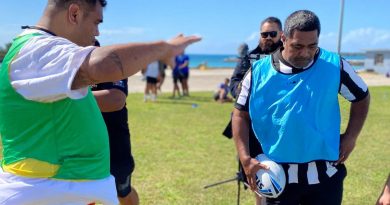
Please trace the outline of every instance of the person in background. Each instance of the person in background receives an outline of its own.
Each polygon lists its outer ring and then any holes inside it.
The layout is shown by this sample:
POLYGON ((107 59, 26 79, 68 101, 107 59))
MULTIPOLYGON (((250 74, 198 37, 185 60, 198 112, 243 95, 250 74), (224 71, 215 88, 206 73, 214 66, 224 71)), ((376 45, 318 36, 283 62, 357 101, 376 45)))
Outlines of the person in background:
POLYGON ((176 65, 172 70, 173 85, 173 89, 172 98, 175 98, 177 93, 177 96, 180 98, 182 96, 180 92, 180 88, 179 87, 178 82, 181 82, 182 80, 182 75, 180 73, 179 68, 176 63, 176 65))
MULTIPOLYGON (((231 78, 231 82, 229 86, 231 95, 235 98, 238 98, 237 93, 239 85, 250 68, 252 63, 256 60, 258 60, 263 57, 274 52, 282 45, 281 40, 282 29, 282 25, 281 21, 277 18, 272 16, 266 18, 261 22, 260 27, 260 37, 258 46, 253 50, 248 53, 248 47, 246 44, 242 44, 238 49, 239 57, 239 61, 238 61, 231 78)), ((249 148, 251 157, 255 157, 259 154, 262 153, 262 149, 255 136, 250 125, 249 130, 249 148)), ((255 200, 256 205, 260 205, 266 203, 264 202, 262 203, 263 199, 259 195, 255 194, 255 200)), ((230 121, 228 125, 225 129, 228 132, 223 132, 232 137, 231 130, 231 125, 232 121, 230 121)), ((245 176, 244 170, 241 168, 241 175, 245 176)), ((244 182, 247 182, 244 176, 244 182)))
POLYGON ((114 178, 110 173, 109 139, 107 129, 95 98, 92 93, 90 86, 104 82, 117 82, 136 73, 153 61, 160 60, 169 65, 174 66, 174 57, 183 52, 187 46, 202 39, 194 36, 187 37, 180 35, 168 41, 160 41, 144 43, 131 43, 98 47, 92 46, 99 33, 98 25, 103 22, 103 8, 108 3, 104 0, 49 0, 41 18, 35 26, 24 26, 24 31, 14 39, 11 47, 5 57, 0 70, 0 132, 3 148, 3 157, 0 170, 0 204, 38 204, 42 205, 59 204, 85 204, 98 203, 108 205, 117 205, 118 201, 114 178))
POLYGON ((159 75, 157 84, 157 88, 158 92, 162 93, 161 88, 164 82, 166 76, 165 71, 167 67, 167 65, 161 62, 159 64, 159 75))
POLYGON ((159 75, 159 64, 161 64, 157 61, 156 61, 154 62, 153 62, 146 67, 144 74, 146 78, 146 84, 144 94, 144 102, 146 102, 149 100, 151 100, 153 102, 155 102, 157 97, 157 83, 159 75))
POLYGON ((177 56, 176 57, 176 64, 177 70, 179 77, 180 82, 182 86, 183 96, 189 96, 189 88, 188 84, 189 74, 189 56, 187 55, 184 52, 177 56))
POLYGON ((248 50, 247 45, 241 45, 239 49, 239 57, 240 59, 235 68, 229 85, 232 96, 236 99, 236 94, 237 88, 239 84, 251 66, 254 61, 259 59, 264 56, 272 53, 276 50, 282 45, 281 40, 281 34, 283 33, 282 28, 282 23, 278 18, 270 16, 263 20, 260 25, 260 37, 258 46, 253 50, 247 53, 248 50))
POLYGON ((272 54, 255 62, 251 70, 242 81, 233 113, 233 137, 239 157, 245 171, 247 180, 252 190, 257 190, 255 173, 260 169, 267 169, 266 165, 262 164, 250 155, 249 144, 249 135, 250 121, 256 137, 262 148, 265 155, 273 161, 282 165, 287 177, 286 185, 283 192, 276 198, 266 198, 266 204, 296 205, 303 204, 312 205, 325 204, 340 205, 342 201, 343 181, 346 175, 346 168, 344 164, 355 147, 356 141, 367 116, 370 98, 368 88, 361 78, 355 73, 351 65, 337 54, 330 52, 318 47, 320 31, 320 22, 318 18, 313 12, 306 10, 299 10, 289 15, 285 22, 284 31, 281 37, 283 46, 272 54), (345 132, 341 134, 340 126, 341 122, 338 93, 351 102, 350 115, 345 132))
MULTIPOLYGON (((238 57, 237 62, 241 62, 242 60, 243 59, 248 57, 248 53, 249 49, 248 44, 244 43, 242 43, 238 48, 238 57)), ((236 68, 240 65, 238 64, 237 63, 236 68)))
MULTIPOLYGON (((117 195, 121 205, 135 205, 139 204, 139 199, 137 191, 131 185, 132 173, 135 167, 134 159, 131 152, 130 133, 128 123, 128 114, 126 106, 126 100, 128 92, 128 82, 127 78, 119 81, 100 83, 92 86, 92 92, 96 100, 106 125, 109 137, 110 155, 110 172, 115 178, 115 180, 117 195)), ((100 47, 100 44, 97 40, 94 45, 100 47)))
POLYGON ((222 103, 228 102, 232 102, 232 98, 228 96, 229 92, 229 78, 226 78, 224 82, 219 85, 219 89, 217 91, 214 95, 214 100, 219 102, 222 103))

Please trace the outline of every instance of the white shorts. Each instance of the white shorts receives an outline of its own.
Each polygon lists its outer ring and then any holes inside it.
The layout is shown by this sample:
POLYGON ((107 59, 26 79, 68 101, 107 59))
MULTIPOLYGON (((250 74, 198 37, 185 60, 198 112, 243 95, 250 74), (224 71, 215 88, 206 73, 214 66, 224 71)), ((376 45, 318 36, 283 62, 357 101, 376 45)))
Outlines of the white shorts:
POLYGON ((0 205, 86 205, 94 202, 106 205, 115 205, 119 204, 117 196, 114 177, 110 175, 109 177, 99 180, 74 182, 76 181, 67 181, 43 178, 27 178, 18 176, 5 172, 0 167, 0 205))

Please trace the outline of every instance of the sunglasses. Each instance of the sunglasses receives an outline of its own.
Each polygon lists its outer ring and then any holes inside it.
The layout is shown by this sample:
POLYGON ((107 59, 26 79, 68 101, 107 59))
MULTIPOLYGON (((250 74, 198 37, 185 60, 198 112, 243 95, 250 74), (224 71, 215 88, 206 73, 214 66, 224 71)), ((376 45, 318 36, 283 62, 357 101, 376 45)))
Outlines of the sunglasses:
POLYGON ((268 32, 262 32, 260 33, 262 38, 267 38, 269 35, 272 39, 273 38, 277 36, 277 31, 272 31, 268 32))

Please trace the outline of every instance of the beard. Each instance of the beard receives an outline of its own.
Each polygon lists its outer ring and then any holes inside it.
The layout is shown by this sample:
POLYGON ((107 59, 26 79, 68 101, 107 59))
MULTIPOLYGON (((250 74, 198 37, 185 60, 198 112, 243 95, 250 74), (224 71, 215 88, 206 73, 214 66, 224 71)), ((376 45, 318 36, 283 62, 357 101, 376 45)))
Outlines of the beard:
POLYGON ((277 49, 278 49, 280 45, 279 41, 275 43, 271 40, 267 40, 264 42, 260 42, 260 46, 262 51, 266 54, 268 54, 272 53, 277 49))
POLYGON ((314 60, 311 58, 293 58, 290 63, 295 67, 298 68, 303 68, 309 66, 309 64, 314 60))

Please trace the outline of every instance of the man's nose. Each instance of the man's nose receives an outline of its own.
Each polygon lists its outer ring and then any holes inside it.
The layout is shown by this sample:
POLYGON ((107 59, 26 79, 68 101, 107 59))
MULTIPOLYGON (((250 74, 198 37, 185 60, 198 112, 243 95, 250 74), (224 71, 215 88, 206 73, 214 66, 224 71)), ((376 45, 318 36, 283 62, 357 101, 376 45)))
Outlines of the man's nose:
POLYGON ((301 57, 308 58, 312 55, 310 55, 310 50, 307 48, 305 48, 301 50, 300 55, 301 57))

